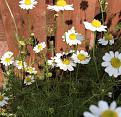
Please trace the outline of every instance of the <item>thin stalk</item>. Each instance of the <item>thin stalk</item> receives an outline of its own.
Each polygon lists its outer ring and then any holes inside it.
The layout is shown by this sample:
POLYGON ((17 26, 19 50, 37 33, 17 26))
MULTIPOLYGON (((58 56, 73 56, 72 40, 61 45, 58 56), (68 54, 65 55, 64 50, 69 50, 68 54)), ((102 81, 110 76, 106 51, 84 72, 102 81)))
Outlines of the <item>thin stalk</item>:
POLYGON ((102 0, 99 0, 100 8, 102 17, 101 21, 102 19, 102 24, 104 24, 104 14, 103 7, 101 1, 102 0))
POLYGON ((97 76, 98 80, 99 80, 99 74, 97 65, 95 53, 95 47, 96 43, 95 45, 96 36, 96 32, 94 32, 94 38, 93 51, 93 59, 94 63, 97 76))
POLYGON ((8 0, 5 0, 6 5, 9 11, 14 24, 17 35, 18 33, 18 31, 15 19, 13 14, 7 1, 8 0))
POLYGON ((76 76, 76 81, 77 81, 79 69, 79 64, 77 64, 76 76))
POLYGON ((30 18, 30 14, 28 9, 27 11, 27 18, 28 28, 28 32, 30 36, 31 31, 30 18))

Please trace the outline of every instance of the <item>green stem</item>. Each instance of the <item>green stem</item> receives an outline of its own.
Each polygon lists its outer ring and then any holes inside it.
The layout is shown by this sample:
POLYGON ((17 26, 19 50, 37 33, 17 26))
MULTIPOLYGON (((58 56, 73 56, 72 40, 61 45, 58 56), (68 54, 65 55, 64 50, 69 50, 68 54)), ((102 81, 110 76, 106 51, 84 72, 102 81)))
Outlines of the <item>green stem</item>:
POLYGON ((8 0, 5 0, 5 2, 9 11, 14 24, 17 35, 18 33, 18 31, 15 19, 13 14, 7 1, 8 0))
POLYGON ((7 0, 5 0, 5 3, 9 11, 14 24, 15 28, 16 35, 17 43, 19 41, 18 38, 19 38, 18 35, 18 30, 16 22, 13 14, 11 10, 7 0))
POLYGON ((96 36, 96 32, 94 32, 94 38, 93 51, 93 59, 94 63, 97 76, 98 80, 99 80, 99 79, 98 66, 97 65, 95 53, 95 47, 96 43, 95 45, 96 36))
POLYGON ((101 0, 99 0, 100 8, 102 17, 101 21, 102 19, 102 24, 104 24, 104 15, 103 4, 102 5, 101 0))
POLYGON ((79 64, 77 64, 76 76, 76 81, 77 81, 79 69, 79 64))

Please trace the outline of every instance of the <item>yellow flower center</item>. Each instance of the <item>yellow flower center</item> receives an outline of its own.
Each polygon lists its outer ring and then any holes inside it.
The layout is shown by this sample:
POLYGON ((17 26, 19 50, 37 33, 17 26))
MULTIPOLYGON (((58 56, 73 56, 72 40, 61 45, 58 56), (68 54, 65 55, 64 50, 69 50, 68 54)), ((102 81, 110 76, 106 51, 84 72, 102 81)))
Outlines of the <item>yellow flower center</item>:
POLYGON ((58 0, 56 4, 58 6, 66 6, 67 4, 65 0, 58 0))
POLYGON ((25 4, 27 5, 31 5, 31 3, 32 5, 31 0, 25 0, 25 4))
POLYGON ((91 25, 97 28, 101 27, 101 22, 98 20, 93 20, 91 24, 93 24, 91 25))
POLYGON ((112 34, 108 34, 106 33, 104 37, 105 37, 105 40, 109 40, 108 41, 113 39, 113 38, 112 34))
POLYGON ((23 66, 22 61, 19 61, 18 64, 19 66, 23 66))
POLYGON ((105 111, 101 114, 101 116, 99 117, 118 117, 118 115, 115 111, 109 110, 105 111))
POLYGON ((119 68, 121 65, 121 60, 117 58, 112 58, 111 61, 111 65, 115 68, 119 68))
POLYGON ((38 49, 40 50, 44 47, 41 45, 42 44, 38 45, 38 49))
POLYGON ((29 77, 27 77, 25 78, 26 82, 31 82, 31 78, 29 77))
POLYGON ((63 64, 68 65, 70 64, 70 60, 69 59, 65 59, 61 62, 63 62, 63 64))
POLYGON ((69 38, 72 40, 76 40, 77 39, 77 35, 73 33, 69 35, 69 38))
POLYGON ((5 62, 8 63, 12 60, 9 58, 5 58, 5 62))
POLYGON ((83 54, 78 54, 77 57, 80 61, 82 61, 86 59, 86 56, 83 54))
POLYGON ((3 101, 4 97, 5 96, 0 95, 0 101, 3 101))
POLYGON ((29 69, 28 67, 28 71, 31 72, 34 70, 30 67, 29 69))

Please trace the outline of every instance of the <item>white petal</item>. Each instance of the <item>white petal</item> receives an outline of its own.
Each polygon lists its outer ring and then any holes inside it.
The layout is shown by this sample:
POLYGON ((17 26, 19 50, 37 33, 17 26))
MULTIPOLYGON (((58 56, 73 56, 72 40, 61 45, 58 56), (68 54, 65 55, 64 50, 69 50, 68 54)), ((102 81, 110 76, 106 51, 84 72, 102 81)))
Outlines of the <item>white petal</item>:
POLYGON ((119 73, 121 76, 121 66, 119 69, 119 73))
POLYGON ((115 110, 117 105, 116 106, 116 102, 114 101, 113 101, 110 106, 111 111, 112 110, 115 110))
POLYGON ((102 112, 109 109, 108 103, 104 101, 99 101, 98 105, 100 109, 101 113, 102 112))
POLYGON ((112 40, 110 40, 109 43, 111 45, 115 44, 114 43, 114 39, 112 40))
POLYGON ((83 116, 84 114, 84 117, 96 117, 96 116, 89 112, 84 112, 83 116))
POLYGON ((117 57, 118 59, 119 53, 117 50, 115 53, 115 57, 117 57))
POLYGON ((100 111, 98 107, 94 105, 91 105, 89 109, 90 109, 91 112, 95 115, 100 115, 100 111))
POLYGON ((98 30, 96 31, 100 32, 105 31, 103 32, 107 31, 105 28, 105 26, 102 26, 96 29, 98 30))
POLYGON ((75 69, 71 66, 69 66, 68 69, 69 71, 73 71, 75 69))
POLYGON ((119 107, 114 110, 118 113, 121 113, 121 107, 119 107))
POLYGON ((84 22, 85 28, 91 30, 92 31, 96 31, 96 28, 91 25, 92 24, 88 22, 84 22))
POLYGON ((104 67, 111 65, 110 64, 110 62, 102 62, 101 66, 102 65, 104 67))
POLYGON ((109 53, 105 53, 104 57, 103 55, 103 60, 106 61, 110 61, 112 57, 111 56, 109 53))
POLYGON ((112 58, 114 57, 114 52, 111 51, 109 52, 112 58))
POLYGON ((121 52, 118 57, 120 60, 121 58, 121 52))

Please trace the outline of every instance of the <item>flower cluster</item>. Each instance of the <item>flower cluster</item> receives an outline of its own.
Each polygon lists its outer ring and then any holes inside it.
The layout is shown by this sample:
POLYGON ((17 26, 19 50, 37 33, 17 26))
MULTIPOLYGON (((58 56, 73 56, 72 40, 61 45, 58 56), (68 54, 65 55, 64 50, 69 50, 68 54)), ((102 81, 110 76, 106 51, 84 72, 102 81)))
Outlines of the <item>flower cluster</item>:
POLYGON ((13 53, 9 51, 5 53, 4 54, 1 58, 1 62, 4 66, 5 64, 5 67, 8 67, 12 65, 16 67, 14 68, 20 69, 18 70, 22 70, 30 75, 28 76, 30 77, 25 78, 25 79, 24 83, 28 85, 27 83, 29 82, 30 85, 34 80, 33 81, 33 76, 37 74, 37 72, 34 67, 30 66, 28 66, 26 62, 21 60, 16 60, 18 59, 14 60, 13 55, 13 53), (32 78, 27 82, 26 80, 29 78, 32 78))
POLYGON ((88 53, 83 50, 78 51, 78 49, 76 52, 72 52, 64 53, 66 52, 61 53, 57 53, 55 57, 50 60, 48 60, 48 63, 53 67, 58 67, 62 70, 65 71, 69 70, 67 71, 73 71, 76 66, 77 63, 84 64, 88 64, 90 60, 90 57, 88 53))
MULTIPOLYGON (((75 27, 73 27, 63 34, 62 39, 66 44, 67 46, 65 52, 59 53, 54 53, 55 56, 51 57, 51 59, 47 61, 46 55, 47 54, 42 51, 46 48, 46 44, 45 42, 41 42, 36 44, 33 44, 33 49, 35 57, 36 56, 32 62, 34 61, 34 65, 33 63, 29 63, 27 56, 24 52, 19 54, 22 54, 20 58, 18 57, 15 58, 12 52, 9 51, 5 53, 4 54, 1 58, 1 63, 5 68, 5 73, 8 69, 8 73, 11 68, 12 68, 13 72, 15 71, 19 72, 18 77, 21 82, 22 86, 26 86, 27 87, 36 81, 37 77, 38 70, 36 68, 37 66, 39 70, 39 65, 40 59, 45 59, 44 64, 41 66, 46 68, 43 69, 44 74, 43 76, 48 78, 52 76, 52 74, 49 70, 49 67, 54 68, 59 68, 60 70, 67 71, 74 71, 76 66, 80 64, 84 65, 89 63, 91 58, 90 54, 84 49, 80 49, 78 45, 80 45, 85 41, 85 37, 80 33, 77 32, 75 27), (39 56, 41 58, 38 60, 39 56)), ((103 25, 100 20, 95 19, 90 22, 86 21, 83 22, 85 28, 93 32, 95 39, 94 37, 93 54, 93 59, 96 70, 98 77, 98 72, 97 59, 95 56, 95 50, 97 46, 95 46, 96 42, 97 42, 101 45, 105 46, 109 44, 109 45, 113 45, 114 43, 114 39, 113 35, 109 32, 108 31, 107 26, 103 25), (100 39, 96 40, 97 36, 95 32, 101 33, 100 39)), ((115 101, 113 101, 110 105, 105 101, 100 101, 98 102, 98 106, 92 104, 89 108, 90 112, 84 112, 83 115, 85 117, 121 117, 121 107, 117 107, 117 105, 115 101)), ((103 61, 101 65, 99 65, 105 68, 105 72, 111 77, 117 77, 121 75, 121 55, 118 51, 112 52, 114 51, 108 51, 110 52, 106 52, 104 56, 102 57, 103 61)), ((61 11, 61 12, 63 16, 63 11, 68 10, 66 11, 71 11, 75 10, 73 4, 69 4, 64 0, 57 0, 55 4, 56 5, 49 5, 48 4, 47 9, 52 10, 57 12, 61 11)), ((38 4, 37 0, 21 0, 19 3, 20 8, 27 10, 27 11, 34 8, 38 4)), ((0 108, 2 108, 8 104, 8 102, 9 98, 4 95, 6 94, 0 94, 0 108)), ((80 5, 80 9, 85 10, 88 8, 88 3, 87 1, 83 1, 80 5)), ((19 43, 26 51, 27 48, 26 43, 23 42, 25 41, 19 41, 19 43), (26 48, 25 48, 22 46, 26 46, 26 48)), ((73 93, 73 92, 70 91, 72 86, 73 87, 75 92, 76 89, 74 85, 74 81, 69 87, 69 93, 71 92, 71 95, 69 94, 70 97, 73 93)), ((47 89, 47 95, 48 93, 50 96, 49 90, 50 92, 49 86, 52 86, 48 84, 47 89)), ((113 92, 109 93, 109 97, 112 97, 112 93, 113 92)), ((60 90, 58 85, 58 91, 60 90)), ((98 84, 96 81, 96 85, 98 84)))

